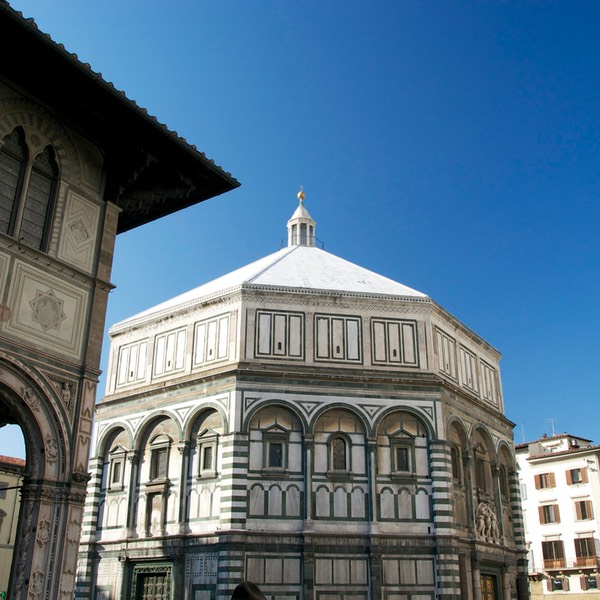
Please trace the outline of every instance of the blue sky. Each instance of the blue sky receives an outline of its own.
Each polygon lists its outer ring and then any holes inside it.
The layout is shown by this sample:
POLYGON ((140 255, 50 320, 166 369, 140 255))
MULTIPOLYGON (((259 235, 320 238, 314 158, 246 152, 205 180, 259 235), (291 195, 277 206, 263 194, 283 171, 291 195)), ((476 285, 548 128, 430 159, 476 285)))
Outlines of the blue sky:
POLYGON ((240 189, 119 237, 107 321, 108 325, 278 249, 301 183, 326 250, 424 292, 500 350, 506 414, 514 423, 517 442, 564 430, 598 441, 599 390, 595 384, 600 331, 599 298, 600 91, 600 4, 593 2, 509 2, 306 0, 139 1, 13 0, 12 5, 46 32, 168 126, 233 174, 243 184, 240 189))

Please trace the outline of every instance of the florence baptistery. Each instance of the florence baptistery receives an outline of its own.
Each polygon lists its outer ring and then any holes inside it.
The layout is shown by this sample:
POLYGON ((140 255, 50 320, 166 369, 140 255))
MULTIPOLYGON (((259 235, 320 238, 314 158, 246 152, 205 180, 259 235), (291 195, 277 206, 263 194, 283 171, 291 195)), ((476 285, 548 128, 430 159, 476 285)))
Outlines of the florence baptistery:
POLYGON ((79 598, 225 600, 240 581, 254 581, 270 600, 425 600, 443 599, 504 600, 527 598, 527 574, 512 432, 514 424, 505 418, 497 350, 426 295, 326 252, 316 238, 316 227, 299 192, 297 209, 289 220, 287 247, 112 326, 106 395, 98 402, 77 586, 79 598))

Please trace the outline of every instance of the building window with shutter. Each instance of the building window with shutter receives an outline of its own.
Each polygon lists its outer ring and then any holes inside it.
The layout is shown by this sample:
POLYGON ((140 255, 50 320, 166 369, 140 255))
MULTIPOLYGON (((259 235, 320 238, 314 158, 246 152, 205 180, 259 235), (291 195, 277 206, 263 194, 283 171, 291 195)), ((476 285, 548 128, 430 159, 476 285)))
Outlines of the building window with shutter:
POLYGON ((536 489, 540 489, 553 488, 556 486, 555 477, 554 473, 550 472, 551 473, 545 473, 539 474, 534 476, 535 484, 536 489))
POLYGON ((581 589, 584 590, 594 589, 598 589, 598 577, 594 576, 581 576, 580 581, 581 589))
POLYGON ((559 507, 555 504, 551 504, 538 507, 539 513, 540 524, 544 524, 559 523, 560 519, 559 507))
POLYGON ((569 581, 568 577, 560 577, 558 578, 553 578, 549 579, 547 583, 549 591, 569 591, 569 581))
POLYGON ((573 485, 586 483, 588 482, 587 471, 585 468, 578 468, 574 469, 566 470, 566 479, 568 485, 573 485))
POLYGON ((574 540, 576 560, 576 566, 578 567, 597 566, 598 564, 595 541, 593 537, 586 537, 580 538, 574 540))
POLYGON ((48 245, 57 187, 59 170, 54 151, 51 146, 47 146, 43 151, 34 157, 30 157, 23 130, 17 127, 13 132, 4 138, 0 152, 0 232, 10 235, 25 244, 39 250, 45 251, 48 245))
POLYGON ((555 540, 551 541, 542 541, 542 551, 544 562, 544 568, 547 569, 561 568, 565 566, 564 549, 564 545, 562 540, 555 540))
POLYGON ((592 502, 588 500, 584 500, 575 502, 576 520, 580 521, 583 520, 588 520, 593 518, 593 509, 592 502))

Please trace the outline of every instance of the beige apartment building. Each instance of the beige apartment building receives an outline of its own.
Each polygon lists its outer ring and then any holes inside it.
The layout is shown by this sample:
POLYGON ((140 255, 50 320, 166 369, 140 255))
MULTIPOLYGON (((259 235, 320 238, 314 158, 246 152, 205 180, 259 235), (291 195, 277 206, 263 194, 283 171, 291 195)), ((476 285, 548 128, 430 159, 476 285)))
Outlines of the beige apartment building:
POLYGON ((590 440, 565 433, 543 437, 536 441, 517 445, 516 452, 519 470, 529 565, 529 576, 532 599, 547 599, 560 597, 570 600, 600 598, 600 570, 599 566, 600 536, 600 446, 592 444, 590 440))

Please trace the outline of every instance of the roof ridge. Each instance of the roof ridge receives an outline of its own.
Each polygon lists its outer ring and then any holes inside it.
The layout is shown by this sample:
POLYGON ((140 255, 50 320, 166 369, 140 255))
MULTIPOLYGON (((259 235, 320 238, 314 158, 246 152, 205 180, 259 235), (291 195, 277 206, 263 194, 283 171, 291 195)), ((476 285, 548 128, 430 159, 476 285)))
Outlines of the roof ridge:
POLYGON ((281 255, 261 269, 253 275, 247 279, 246 283, 253 283, 255 279, 261 276, 265 272, 272 267, 277 264, 287 256, 297 249, 299 246, 292 246, 282 249, 281 255))

